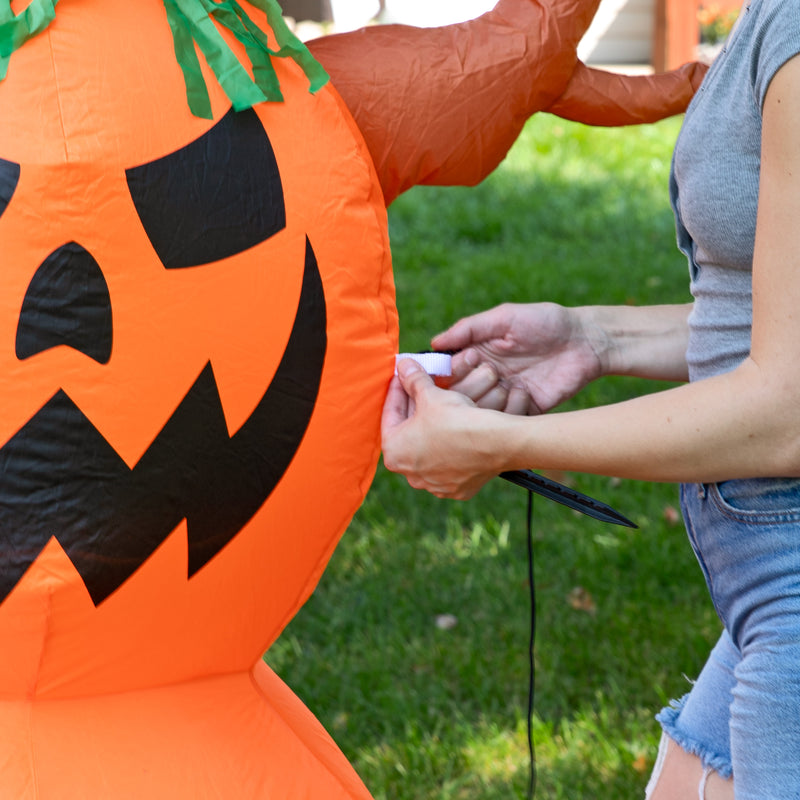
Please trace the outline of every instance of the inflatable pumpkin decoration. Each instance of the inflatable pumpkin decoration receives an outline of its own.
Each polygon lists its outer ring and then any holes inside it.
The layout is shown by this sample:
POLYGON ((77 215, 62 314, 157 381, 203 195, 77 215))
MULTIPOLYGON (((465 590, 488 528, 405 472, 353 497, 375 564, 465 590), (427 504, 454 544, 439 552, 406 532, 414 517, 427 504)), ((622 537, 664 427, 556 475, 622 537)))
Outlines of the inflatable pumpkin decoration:
MULTIPOLYGON (((30 5, 0 1, 0 525, 0 797, 18 799, 128 798, 368 798, 367 790, 317 721, 260 658, 308 596, 370 483, 378 456, 380 410, 396 352, 397 330, 384 200, 423 175, 392 168, 379 174, 353 118, 308 51, 288 34, 274 0, 60 0, 31 0, 30 5)), ((333 42, 332 54, 359 43, 358 37, 333 42)), ((400 72, 392 80, 407 83, 412 71, 400 72)))
MULTIPOLYGON (((272 58, 283 101, 235 110, 204 62, 198 110, 214 119, 191 114, 168 15, 161 0, 61 0, 55 20, 7 59, 7 75, 0 85, 0 396, 2 400, 0 467, 0 796, 6 798, 345 798, 368 796, 358 777, 312 716, 263 663, 260 657, 309 594, 371 479, 378 455, 377 421, 396 346, 397 325, 383 200, 368 153, 338 98, 328 88, 311 95, 307 78, 292 58, 272 58)), ((248 58, 234 33, 220 26, 226 47, 248 58)))

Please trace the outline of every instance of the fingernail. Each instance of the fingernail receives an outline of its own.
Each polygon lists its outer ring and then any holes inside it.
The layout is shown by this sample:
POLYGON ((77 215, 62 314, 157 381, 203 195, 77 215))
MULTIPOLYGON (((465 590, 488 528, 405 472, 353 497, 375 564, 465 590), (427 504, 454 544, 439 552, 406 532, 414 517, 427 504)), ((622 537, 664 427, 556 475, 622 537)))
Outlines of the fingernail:
POLYGON ((399 373, 405 376, 410 374, 422 368, 413 359, 407 358, 400 361, 397 368, 399 373))

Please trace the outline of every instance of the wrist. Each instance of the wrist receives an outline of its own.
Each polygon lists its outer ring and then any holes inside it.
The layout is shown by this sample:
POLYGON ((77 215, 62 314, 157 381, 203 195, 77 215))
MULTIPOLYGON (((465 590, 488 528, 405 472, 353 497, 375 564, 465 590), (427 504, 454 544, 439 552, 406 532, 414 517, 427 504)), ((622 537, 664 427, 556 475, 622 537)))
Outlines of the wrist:
POLYGON ((619 346, 614 337, 615 331, 613 314, 609 313, 609 308, 602 306, 583 306, 569 309, 574 316, 577 335, 585 344, 596 360, 597 368, 597 374, 593 378, 614 374, 618 374, 619 356, 619 346))
POLYGON ((498 474, 504 471, 530 467, 531 455, 528 442, 530 417, 508 414, 498 411, 481 409, 480 413, 483 424, 479 428, 478 436, 473 444, 485 473, 498 474))
POLYGON ((584 337, 597 356, 601 375, 623 375, 681 381, 688 378, 685 355, 688 342, 688 320, 691 304, 640 307, 634 306, 591 306, 576 308, 577 319, 581 320, 584 337))

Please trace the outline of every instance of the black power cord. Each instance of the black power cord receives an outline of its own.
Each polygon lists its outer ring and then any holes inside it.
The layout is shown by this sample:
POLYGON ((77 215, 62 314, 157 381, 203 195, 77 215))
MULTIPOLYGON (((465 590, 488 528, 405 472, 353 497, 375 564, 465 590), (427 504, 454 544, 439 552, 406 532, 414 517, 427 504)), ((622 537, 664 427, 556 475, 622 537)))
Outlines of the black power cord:
POLYGON ((528 580, 529 584, 530 614, 529 663, 529 677, 527 723, 527 732, 530 770, 529 779, 528 796, 529 800, 533 800, 536 788, 536 769, 535 750, 533 732, 533 718, 535 694, 535 667, 534 656, 536 625, 536 603, 534 558, 532 528, 534 492, 528 489, 527 518, 528 580))
POLYGON ((526 469, 501 473, 500 477, 525 488, 528 494, 527 519, 528 576, 529 586, 530 608, 529 675, 527 730, 530 765, 530 775, 528 793, 529 800, 533 800, 536 787, 536 767, 533 728, 533 719, 535 692, 535 664, 534 657, 536 625, 536 604, 533 538, 533 498, 535 493, 572 508, 601 521, 633 528, 638 527, 633 522, 606 504, 526 469))

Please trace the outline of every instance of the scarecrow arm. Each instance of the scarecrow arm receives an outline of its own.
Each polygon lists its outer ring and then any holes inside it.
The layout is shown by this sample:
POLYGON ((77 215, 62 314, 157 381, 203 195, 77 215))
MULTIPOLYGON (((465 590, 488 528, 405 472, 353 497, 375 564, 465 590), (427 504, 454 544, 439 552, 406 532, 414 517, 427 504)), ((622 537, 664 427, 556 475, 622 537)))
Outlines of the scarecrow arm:
MULTIPOLYGON (((322 64, 354 118, 366 142, 376 167, 387 206, 401 193, 417 184, 474 185, 486 177, 503 159, 530 115, 549 106, 564 92, 576 60, 574 49, 582 27, 588 23, 598 0, 580 0, 589 10, 582 15, 576 12, 574 0, 567 2, 574 17, 563 21, 563 27, 556 31, 553 12, 530 0, 501 0, 492 11, 468 22, 436 28, 419 28, 401 25, 372 26, 355 32, 323 37, 307 43, 309 50, 322 64)), ((554 7, 564 0, 552 0, 554 7)))
POLYGON ((590 68, 579 62, 564 93, 546 111, 563 118, 597 126, 616 126, 649 123, 683 112, 702 81, 708 67, 696 62, 688 63, 675 70, 661 74, 636 76, 617 74, 590 68))
POLYGON ((363 135, 377 171, 386 204, 416 184, 473 185, 484 179, 503 160, 530 115, 546 109, 562 116, 597 125, 611 126, 653 121, 684 110, 701 79, 704 69, 694 64, 663 75, 631 78, 588 69, 577 60, 576 47, 595 13, 599 0, 500 0, 492 10, 472 21, 436 28, 418 28, 400 25, 373 26, 355 32, 323 37, 308 43, 309 50, 323 65, 363 135))

